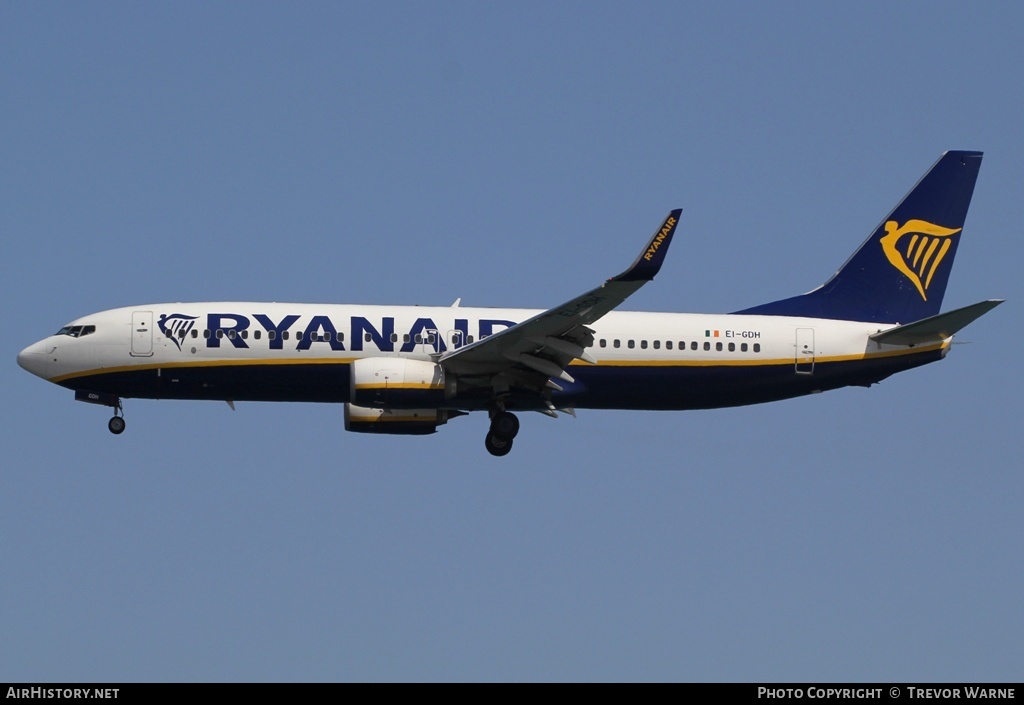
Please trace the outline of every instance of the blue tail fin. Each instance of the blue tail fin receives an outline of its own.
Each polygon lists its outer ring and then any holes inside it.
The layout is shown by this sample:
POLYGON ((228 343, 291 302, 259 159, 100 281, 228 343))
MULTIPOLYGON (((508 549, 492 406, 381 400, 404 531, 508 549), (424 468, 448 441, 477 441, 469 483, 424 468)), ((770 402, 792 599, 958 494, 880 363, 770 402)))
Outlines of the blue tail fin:
POLYGON ((809 293, 738 311, 743 314, 797 316, 888 323, 907 323, 938 314, 982 160, 982 152, 948 151, 940 158, 852 256, 828 282, 809 293))

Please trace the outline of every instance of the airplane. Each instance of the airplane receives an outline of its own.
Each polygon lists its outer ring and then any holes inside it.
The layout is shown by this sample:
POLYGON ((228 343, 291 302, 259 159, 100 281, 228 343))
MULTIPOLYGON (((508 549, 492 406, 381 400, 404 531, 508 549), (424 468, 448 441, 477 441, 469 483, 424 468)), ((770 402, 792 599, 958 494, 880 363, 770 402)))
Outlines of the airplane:
POLYGON ((581 409, 675 410, 706 409, 768 402, 850 386, 870 386, 894 374, 945 358, 955 333, 1002 302, 994 298, 941 314, 940 308, 982 160, 981 151, 946 151, 842 267, 822 285, 807 293, 726 314, 635 312, 614 310, 660 272, 682 213, 672 210, 627 270, 563 304, 544 311, 462 307, 459 300, 447 307, 234 302, 148 304, 104 311, 79 318, 18 353, 18 365, 37 376, 74 391, 76 400, 114 408, 107 428, 116 435, 125 430, 122 398, 227 401, 274 401, 343 403, 346 431, 409 435, 429 435, 455 417, 485 411, 490 419, 484 446, 494 457, 508 454, 521 427, 515 412, 534 411, 554 417, 581 409))

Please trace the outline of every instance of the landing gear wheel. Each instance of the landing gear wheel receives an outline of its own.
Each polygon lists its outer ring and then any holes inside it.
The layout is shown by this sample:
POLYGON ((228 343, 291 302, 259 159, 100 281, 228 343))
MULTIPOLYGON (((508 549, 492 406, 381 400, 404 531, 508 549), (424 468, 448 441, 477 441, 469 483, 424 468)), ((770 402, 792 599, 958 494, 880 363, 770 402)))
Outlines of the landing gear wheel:
POLYGON ((113 416, 108 423, 108 428, 111 433, 117 435, 121 434, 125 429, 126 424, 124 418, 119 416, 113 416))
POLYGON ((490 428, 490 435, 496 438, 510 441, 514 439, 519 431, 520 423, 517 417, 513 414, 506 411, 501 411, 492 418, 490 428))
POLYGON ((512 448, 513 444, 512 438, 506 440, 495 437, 493 433, 488 433, 485 439, 485 446, 490 454, 500 457, 508 454, 512 448))

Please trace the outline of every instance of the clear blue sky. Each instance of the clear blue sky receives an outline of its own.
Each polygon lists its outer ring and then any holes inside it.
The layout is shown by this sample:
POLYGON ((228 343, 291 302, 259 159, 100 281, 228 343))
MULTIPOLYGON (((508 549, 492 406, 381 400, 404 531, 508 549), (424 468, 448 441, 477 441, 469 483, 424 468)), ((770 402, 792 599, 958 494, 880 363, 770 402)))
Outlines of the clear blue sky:
POLYGON ((0 484, 0 681, 225 680, 1021 680, 1024 659, 1021 379, 1024 156, 1020 3, 169 3, 0 3, 0 187, 4 461, 0 484), (948 360, 861 388, 763 406, 706 412, 580 412, 578 419, 526 415, 512 456, 495 460, 484 451, 484 417, 459 418, 427 438, 366 437, 343 432, 341 406, 127 401, 128 432, 115 438, 105 428, 108 413, 18 369, 16 351, 80 315, 117 306, 165 301, 260 300, 546 307, 565 301, 625 267, 669 208, 685 208, 675 245, 658 279, 627 303, 640 310, 729 311, 805 291, 825 280, 946 148, 987 152, 944 307, 1004 296, 1008 302, 966 330, 948 360))

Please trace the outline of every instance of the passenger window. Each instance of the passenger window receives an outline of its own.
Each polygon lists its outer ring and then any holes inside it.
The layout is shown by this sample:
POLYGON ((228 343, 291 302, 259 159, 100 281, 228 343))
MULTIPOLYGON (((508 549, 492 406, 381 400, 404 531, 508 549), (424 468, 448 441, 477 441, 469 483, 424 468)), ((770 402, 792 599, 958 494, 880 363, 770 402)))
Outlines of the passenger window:
POLYGON ((268 331, 268 340, 276 340, 277 335, 277 331, 275 330, 270 330, 272 331, 268 331))
POLYGON ((403 337, 403 342, 405 343, 409 343, 410 341, 410 335, 408 334, 404 334, 403 337))
POLYGON ((364 334, 364 342, 368 343, 372 341, 372 335, 368 332, 364 334))
POLYGON ((290 334, 288 330, 282 332, 282 340, 288 340, 290 334))
POLYGON ((721 342, 717 342, 716 345, 716 351, 722 351, 723 349, 723 345, 721 342))
POLYGON ((761 347, 759 343, 754 343, 753 346, 753 352, 758 353, 761 351, 761 347))
POLYGON ((667 350, 672 350, 673 348, 673 342, 671 341, 666 341, 665 345, 667 350))
POLYGON ((730 352, 734 352, 735 350, 735 343, 730 342, 728 345, 728 349, 730 352))
POLYGON ((599 343, 599 347, 604 348, 606 347, 606 340, 604 339, 600 339, 599 343))
POLYGON ((705 342, 703 347, 705 351, 709 351, 711 349, 710 344, 710 342, 705 342))
POLYGON ((640 344, 641 349, 647 349, 648 345, 647 341, 646 340, 642 340, 641 339, 640 344))
POLYGON ((695 351, 698 349, 698 345, 697 341, 693 341, 692 343, 691 341, 691 350, 695 351))
POLYGON ((253 333, 253 337, 256 341, 261 339, 261 331, 256 329, 253 333))
POLYGON ((468 335, 470 336, 467 336, 467 344, 473 343, 474 342, 474 338, 472 335, 468 335))
POLYGON ((613 347, 616 348, 620 348, 620 340, 618 339, 614 339, 613 343, 613 347))
POLYGON ((216 336, 218 339, 222 339, 224 337, 224 333, 223 329, 217 329, 216 332, 216 336))
POLYGON ((394 333, 392 333, 390 337, 391 342, 394 343, 398 341, 398 335, 394 333))
POLYGON ((654 342, 653 340, 653 345, 654 349, 660 349, 660 345, 661 345, 660 341, 656 340, 654 342))
POLYGON ((421 334, 416 334, 415 337, 415 343, 418 344, 422 344, 423 340, 423 339, 421 334))
POLYGON ((741 352, 747 352, 748 348, 748 346, 746 343, 742 343, 741 346, 741 352))
POLYGON ((236 331, 234 330, 229 330, 228 333, 228 338, 232 340, 236 338, 236 331))
POLYGON ((631 339, 627 341, 627 347, 631 349, 635 348, 635 341, 631 339))

